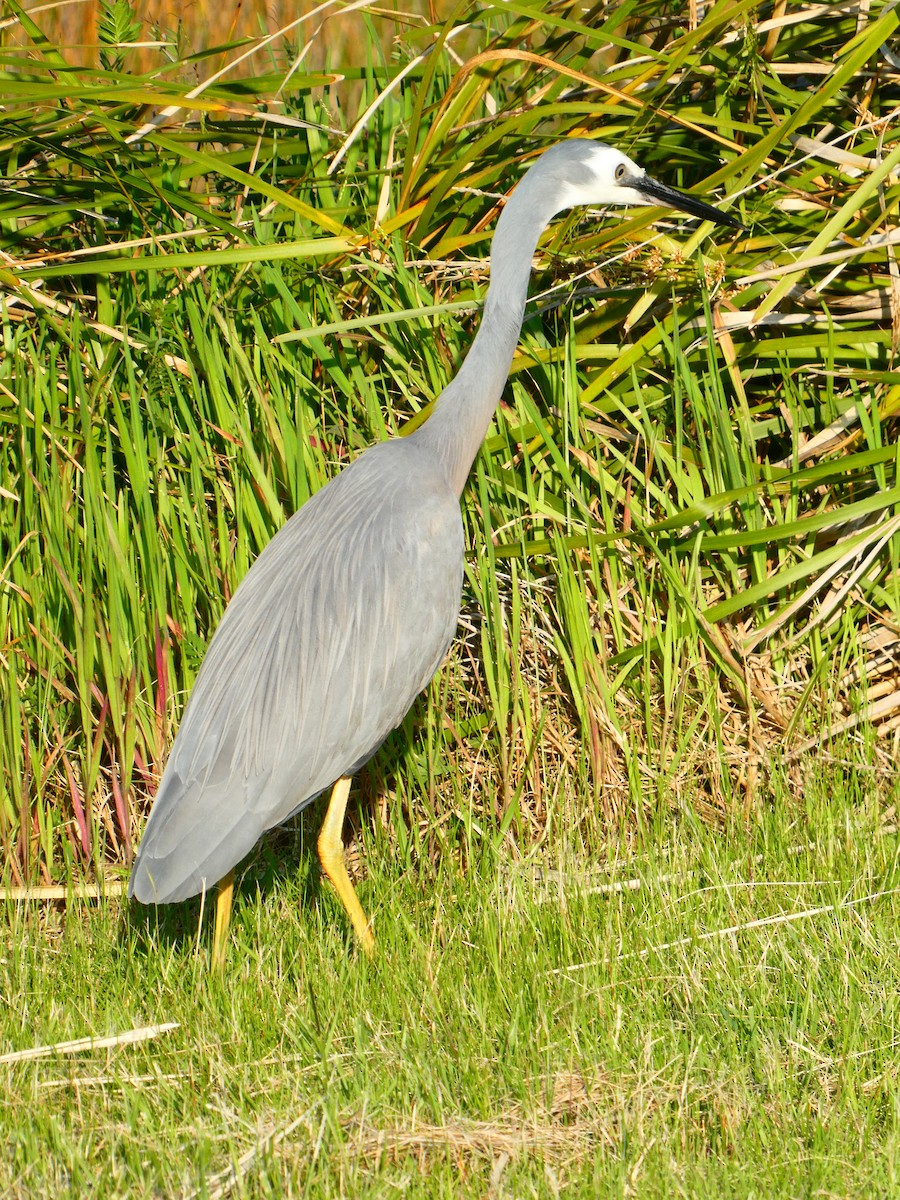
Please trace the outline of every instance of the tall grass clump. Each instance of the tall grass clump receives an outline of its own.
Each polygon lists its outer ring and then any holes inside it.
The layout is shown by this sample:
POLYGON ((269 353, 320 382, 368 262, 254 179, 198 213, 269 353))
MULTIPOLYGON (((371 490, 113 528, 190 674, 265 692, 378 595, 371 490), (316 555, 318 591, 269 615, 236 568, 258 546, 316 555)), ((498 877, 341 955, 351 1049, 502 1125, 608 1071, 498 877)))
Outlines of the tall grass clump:
POLYGON ((474 839, 602 848, 674 813, 728 823, 752 811, 775 776, 797 796, 822 760, 891 788, 900 714, 900 482, 897 469, 898 183, 896 8, 878 0, 867 7, 712 5, 455 4, 439 23, 359 9, 341 60, 307 67, 315 29, 307 22, 208 54, 172 53, 170 40, 139 70, 133 44, 149 40, 135 9, 106 5, 93 66, 56 43, 19 3, 8 0, 0 73, 2 359, 0 363, 0 850, 8 883, 63 880, 127 863, 207 641, 238 581, 283 520, 367 444, 416 426, 464 353, 485 291, 488 242, 502 199, 537 150, 573 134, 608 139, 672 185, 728 198, 747 230, 710 236, 646 212, 561 218, 542 240, 529 313, 510 383, 463 500, 470 551, 462 633, 437 681, 363 778, 366 821, 392 798, 391 836, 404 853, 472 852, 474 839))

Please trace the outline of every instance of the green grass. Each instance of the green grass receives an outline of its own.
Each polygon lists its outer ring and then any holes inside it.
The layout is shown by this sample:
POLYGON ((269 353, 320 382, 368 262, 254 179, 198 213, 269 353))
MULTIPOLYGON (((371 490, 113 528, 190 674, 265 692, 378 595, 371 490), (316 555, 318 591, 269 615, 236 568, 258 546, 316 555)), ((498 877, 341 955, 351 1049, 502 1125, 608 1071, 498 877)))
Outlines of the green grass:
POLYGON ((98 66, 76 68, 12 2, 28 44, 0 45, 0 771, 0 895, 23 885, 122 883, 207 641, 240 579, 283 520, 369 443, 415 428, 471 343, 499 201, 537 150, 562 136, 602 136, 668 183, 725 199, 748 226, 735 237, 641 214, 561 216, 539 246, 531 304, 508 387, 462 500, 468 551, 460 635, 431 687, 358 780, 350 814, 380 955, 365 962, 311 857, 319 810, 264 842, 243 868, 227 973, 208 977, 209 929, 192 903, 154 914, 121 901, 3 902, 0 1054, 175 1021, 178 1029, 144 1042, 4 1064, 0 1192, 17 1196, 105 1195, 848 1196, 897 1193, 897 763, 900 711, 900 392, 891 304, 899 195, 893 52, 900 12, 887 3, 777 18, 747 3, 675 6, 640 0, 601 7, 458 4, 444 25, 401 26, 389 56, 360 12, 357 61, 337 64, 345 83, 308 69, 291 43, 226 48, 210 59, 158 56, 143 73, 128 72, 129 15, 120 4, 98 66))
POLYGON ((226 976, 209 977, 209 924, 196 937, 197 904, 151 914, 111 902, 5 906, 2 1041, 12 1050, 177 1021, 178 1029, 141 1043, 2 1065, 4 1145, 0 1190, 9 1196, 145 1195, 448 1196, 847 1196, 895 1194, 900 1131, 896 1084, 900 985, 900 877, 896 828, 882 813, 898 787, 870 787, 865 774, 835 767, 808 780, 799 796, 785 779, 772 781, 770 809, 722 839, 686 812, 680 821, 661 820, 605 868, 577 855, 512 857, 498 845, 476 839, 467 869, 449 855, 430 865, 399 851, 396 835, 364 833, 362 900, 374 915, 379 955, 370 963, 355 949, 337 899, 319 887, 309 822, 255 855, 240 882, 226 976))
MULTIPOLYGON (((407 821, 420 852, 447 842, 440 814, 474 789, 473 821, 527 850, 574 827, 585 848, 604 847, 608 823, 702 792, 704 813, 724 822, 751 798, 761 768, 825 749, 834 735, 878 724, 877 765, 893 761, 900 699, 900 523, 890 244, 898 199, 890 65, 881 52, 900 19, 890 6, 874 5, 865 24, 840 10, 748 34, 749 7, 712 6, 695 29, 645 2, 583 22, 576 7, 458 6, 446 24, 405 29, 397 53, 412 72, 378 56, 346 65, 346 90, 296 65, 291 45, 268 45, 193 87, 204 61, 169 61, 129 75, 126 52, 106 46, 100 66, 73 68, 12 3, 32 46, 0 52, 1 153, 10 187, 0 200, 0 334, 0 685, 0 883, 63 882, 127 868, 206 644, 240 578, 285 518, 368 444, 416 427, 466 351, 485 287, 488 241, 498 204, 537 149, 560 137, 583 133, 615 141, 668 183, 726 195, 748 229, 701 239, 690 225, 639 211, 600 221, 585 213, 559 218, 543 238, 520 356, 463 500, 469 550, 464 631, 438 685, 381 757, 381 783, 400 805, 426 793, 434 821, 407 821)), ((123 37, 130 27, 120 5, 113 23, 123 37)))

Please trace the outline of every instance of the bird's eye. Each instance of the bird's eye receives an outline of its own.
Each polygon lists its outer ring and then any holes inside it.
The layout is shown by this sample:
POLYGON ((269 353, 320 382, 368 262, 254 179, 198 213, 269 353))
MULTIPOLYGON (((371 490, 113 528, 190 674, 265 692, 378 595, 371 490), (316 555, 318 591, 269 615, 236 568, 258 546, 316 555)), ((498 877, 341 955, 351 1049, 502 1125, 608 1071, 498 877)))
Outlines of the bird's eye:
POLYGON ((626 174, 626 167, 624 163, 619 163, 615 169, 614 176, 616 181, 620 181, 626 174))

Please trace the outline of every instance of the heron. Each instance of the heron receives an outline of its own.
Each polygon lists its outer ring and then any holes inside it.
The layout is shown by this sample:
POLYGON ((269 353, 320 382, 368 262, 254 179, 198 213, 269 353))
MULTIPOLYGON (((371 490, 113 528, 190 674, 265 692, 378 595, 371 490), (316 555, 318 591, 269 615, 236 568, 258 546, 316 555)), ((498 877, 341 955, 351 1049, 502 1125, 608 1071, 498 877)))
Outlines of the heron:
POLYGON ((234 593, 205 654, 159 785, 131 873, 128 895, 145 904, 178 902, 218 885, 211 965, 220 970, 224 961, 235 868, 261 837, 332 788, 317 844, 322 870, 337 891, 361 945, 371 955, 375 937, 345 868, 342 832, 351 778, 374 754, 436 673, 455 635, 461 603, 465 549, 460 497, 506 383, 524 318, 532 260, 540 235, 555 215, 574 206, 659 206, 732 228, 742 228, 733 216, 652 178, 626 154, 603 142, 573 137, 550 146, 531 165, 504 205, 492 240, 489 284, 480 325, 458 371, 437 398, 429 416, 414 432, 372 445, 302 505, 264 548, 234 593))

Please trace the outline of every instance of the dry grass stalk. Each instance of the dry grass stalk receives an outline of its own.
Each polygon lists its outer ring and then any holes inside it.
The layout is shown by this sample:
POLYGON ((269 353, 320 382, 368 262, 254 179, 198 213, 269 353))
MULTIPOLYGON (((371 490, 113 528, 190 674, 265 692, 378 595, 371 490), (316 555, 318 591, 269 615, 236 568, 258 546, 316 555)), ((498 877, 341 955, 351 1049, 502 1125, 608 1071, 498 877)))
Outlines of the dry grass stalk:
POLYGON ((123 1045, 135 1044, 163 1035, 180 1027, 178 1022, 171 1022, 162 1024, 136 1028, 123 1033, 99 1038, 88 1037, 11 1052, 0 1056, 0 1063, 11 1063, 32 1060, 62 1054, 73 1054, 113 1048, 123 1045))

